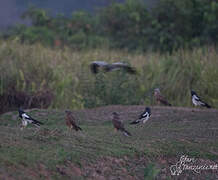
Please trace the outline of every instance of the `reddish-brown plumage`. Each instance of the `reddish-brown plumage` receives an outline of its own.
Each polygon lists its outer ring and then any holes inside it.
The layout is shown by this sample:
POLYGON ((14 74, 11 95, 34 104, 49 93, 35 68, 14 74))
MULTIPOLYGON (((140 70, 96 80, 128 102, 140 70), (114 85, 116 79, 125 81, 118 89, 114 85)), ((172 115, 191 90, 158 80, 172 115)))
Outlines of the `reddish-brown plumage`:
POLYGON ((125 131, 124 124, 120 121, 119 114, 115 112, 113 112, 113 117, 112 121, 113 125, 116 130, 119 130, 125 134, 123 135, 130 136, 132 135, 126 130, 125 131))
POLYGON ((162 104, 170 106, 172 105, 160 94, 160 90, 158 88, 154 90, 154 94, 155 98, 159 105, 161 103, 162 104))
POLYGON ((79 130, 83 130, 78 126, 76 124, 75 119, 72 112, 70 111, 65 111, 66 113, 65 121, 67 126, 71 129, 73 128, 74 129, 77 131, 79 130))

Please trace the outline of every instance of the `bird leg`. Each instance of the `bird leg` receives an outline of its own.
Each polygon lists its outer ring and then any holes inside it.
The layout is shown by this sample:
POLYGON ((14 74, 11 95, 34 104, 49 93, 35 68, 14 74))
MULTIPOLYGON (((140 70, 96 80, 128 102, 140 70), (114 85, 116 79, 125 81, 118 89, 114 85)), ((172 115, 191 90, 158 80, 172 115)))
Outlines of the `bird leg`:
POLYGON ((65 132, 65 136, 69 136, 70 126, 68 129, 67 127, 67 132, 65 132))
MULTIPOLYGON (((193 108, 192 111, 190 112, 195 112, 195 111, 193 108)), ((194 108, 196 107, 194 106, 191 107, 194 108)))
POLYGON ((67 135, 70 136, 70 134, 72 130, 72 124, 68 129, 67 135))
POLYGON ((72 129, 72 125, 71 125, 68 132, 68 136, 70 136, 72 129))

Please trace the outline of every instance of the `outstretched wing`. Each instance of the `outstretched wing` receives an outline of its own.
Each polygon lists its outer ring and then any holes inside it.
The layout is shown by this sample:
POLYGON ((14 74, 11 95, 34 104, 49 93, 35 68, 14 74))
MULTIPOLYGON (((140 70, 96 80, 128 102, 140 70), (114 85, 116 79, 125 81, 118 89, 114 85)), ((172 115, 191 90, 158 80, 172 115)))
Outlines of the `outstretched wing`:
POLYGON ((136 72, 135 68, 132 67, 127 64, 120 62, 115 62, 117 63, 112 63, 111 65, 112 69, 120 69, 121 68, 125 70, 129 73, 132 74, 136 74, 136 72))
POLYGON ((97 74, 99 70, 100 67, 104 67, 108 65, 109 64, 103 61, 95 61, 90 64, 90 68, 92 73, 97 74))

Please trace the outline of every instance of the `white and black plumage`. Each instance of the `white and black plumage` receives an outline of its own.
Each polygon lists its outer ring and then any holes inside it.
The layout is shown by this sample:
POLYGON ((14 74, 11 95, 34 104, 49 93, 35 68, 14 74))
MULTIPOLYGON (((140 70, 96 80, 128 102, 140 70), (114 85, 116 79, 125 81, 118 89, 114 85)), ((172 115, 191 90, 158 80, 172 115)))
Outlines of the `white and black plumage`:
POLYGON ((195 91, 191 90, 192 102, 195 106, 203 106, 204 107, 211 108, 211 106, 206 103, 207 102, 202 101, 198 95, 197 95, 195 91))
POLYGON ((90 68, 92 72, 92 73, 97 74, 99 72, 99 68, 101 68, 103 71, 108 72, 116 70, 124 69, 126 71, 131 74, 136 74, 136 72, 135 68, 132 67, 125 63, 119 62, 114 63, 110 64, 106 62, 102 61, 95 61, 90 64, 90 68))
POLYGON ((149 107, 146 107, 144 112, 141 114, 140 115, 137 120, 134 121, 129 124, 137 124, 141 122, 145 123, 146 122, 147 122, 151 115, 151 111, 149 107))
POLYGON ((130 134, 124 127, 124 124, 122 122, 119 117, 119 114, 115 112, 111 113, 113 114, 113 117, 112 121, 113 125, 116 130, 120 130, 125 136, 131 136, 131 132, 130 134))
POLYGON ((29 123, 33 124, 38 127, 41 125, 43 125, 43 123, 34 119, 30 116, 26 114, 23 110, 19 109, 18 112, 19 112, 19 116, 22 120, 22 127, 26 127, 29 123))

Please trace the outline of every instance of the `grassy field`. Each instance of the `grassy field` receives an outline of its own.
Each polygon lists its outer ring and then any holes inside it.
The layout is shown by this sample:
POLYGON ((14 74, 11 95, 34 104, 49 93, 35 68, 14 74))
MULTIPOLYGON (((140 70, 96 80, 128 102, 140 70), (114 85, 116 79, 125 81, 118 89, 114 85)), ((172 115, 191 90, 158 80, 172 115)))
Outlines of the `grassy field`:
POLYGON ((144 106, 126 106, 116 105, 112 106, 106 106, 97 108, 78 110, 73 111, 76 118, 83 131, 79 132, 72 131, 68 131, 65 125, 65 117, 64 110, 55 110, 31 109, 27 110, 28 114, 43 122, 44 124, 37 133, 34 126, 30 125, 25 130, 21 131, 19 127, 21 122, 18 118, 18 113, 14 111, 6 113, 0 116, 0 179, 73 179, 93 179, 97 180, 110 179, 134 179, 138 180, 145 179, 218 179, 218 170, 202 170, 199 174, 189 170, 185 170, 177 177, 171 176, 169 167, 176 164, 182 155, 187 155, 192 158, 195 158, 198 165, 203 164, 209 165, 218 164, 218 110, 214 109, 198 109, 174 107, 165 107, 151 106, 152 116, 146 124, 134 126, 128 124, 144 110, 144 106), (132 133, 132 137, 125 137, 122 133, 114 131, 111 121, 111 113, 115 111, 119 112, 127 130, 132 133))
POLYGON ((218 54, 215 48, 211 47, 206 47, 190 50, 181 50, 176 52, 171 55, 148 52, 146 53, 131 53, 124 51, 120 51, 104 49, 94 49, 82 51, 73 51, 68 48, 58 49, 46 48, 39 44, 30 45, 20 44, 15 41, 2 41, 0 44, 0 101, 1 111, 13 110, 22 105, 26 108, 40 107, 41 108, 69 108, 74 109, 89 108, 114 104, 133 105, 154 104, 152 99, 153 89, 159 87, 161 91, 169 100, 175 106, 191 106, 190 95, 190 90, 193 89, 205 100, 214 107, 218 107, 218 54), (128 74, 121 71, 106 73, 100 73, 96 76, 90 73, 89 64, 95 60, 101 60, 109 62, 113 62, 122 61, 127 62, 137 69, 138 74, 134 76, 128 74))

